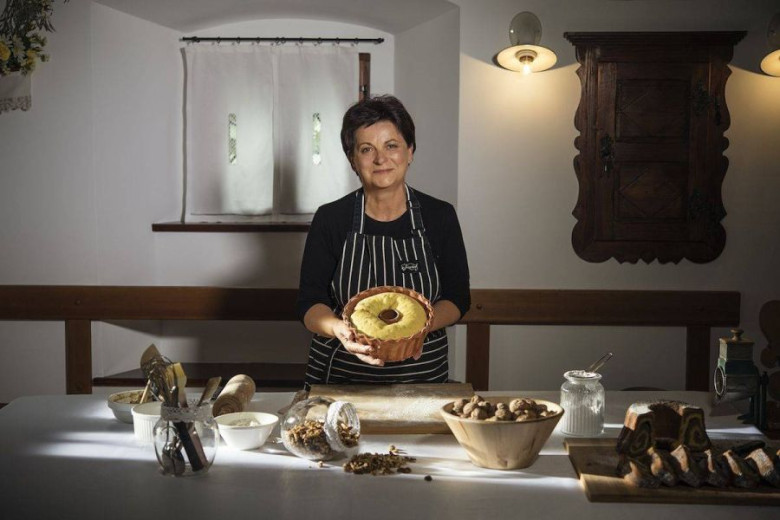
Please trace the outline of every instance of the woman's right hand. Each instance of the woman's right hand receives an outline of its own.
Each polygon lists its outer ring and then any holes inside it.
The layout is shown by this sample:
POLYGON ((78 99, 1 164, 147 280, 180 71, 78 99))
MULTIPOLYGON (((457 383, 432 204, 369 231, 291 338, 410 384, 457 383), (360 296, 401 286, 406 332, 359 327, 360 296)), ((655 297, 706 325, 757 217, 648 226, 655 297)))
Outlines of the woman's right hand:
POLYGON ((384 366, 384 361, 378 358, 374 357, 375 351, 374 347, 360 344, 354 341, 354 337, 348 326, 340 319, 338 323, 334 323, 333 328, 333 335, 340 340, 345 349, 356 356, 357 358, 366 363, 375 366, 384 366))

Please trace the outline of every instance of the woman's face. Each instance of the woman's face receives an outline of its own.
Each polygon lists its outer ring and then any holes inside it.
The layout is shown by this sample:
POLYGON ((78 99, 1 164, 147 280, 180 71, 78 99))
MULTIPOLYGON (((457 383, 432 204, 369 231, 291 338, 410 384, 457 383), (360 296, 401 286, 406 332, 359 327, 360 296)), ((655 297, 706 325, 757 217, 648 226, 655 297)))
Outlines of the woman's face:
POLYGON ((355 134, 355 148, 352 154, 352 167, 359 176, 365 190, 384 189, 395 187, 404 183, 407 170, 413 159, 413 152, 393 122, 387 121, 380 121, 372 125, 359 128, 355 134))

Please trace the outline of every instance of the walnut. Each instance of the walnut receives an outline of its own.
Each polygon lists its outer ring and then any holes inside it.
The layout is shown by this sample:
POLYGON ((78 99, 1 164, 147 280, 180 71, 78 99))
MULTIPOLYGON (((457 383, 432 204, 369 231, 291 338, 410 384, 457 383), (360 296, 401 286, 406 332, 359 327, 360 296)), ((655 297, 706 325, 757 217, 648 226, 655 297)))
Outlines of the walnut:
POLYGON ((521 399, 514 399, 509 403, 509 407, 510 411, 516 413, 521 409, 522 401, 521 399))
POLYGON ((492 415, 494 411, 494 407, 493 406, 490 402, 484 400, 477 403, 477 406, 482 409, 486 412, 488 416, 492 415))
MULTIPOLYGON (((508 421, 512 420, 513 416, 512 412, 505 408, 500 408, 496 410, 494 417, 497 419, 495 420, 504 421, 508 421)), ((498 404, 503 404, 502 402, 498 404)))
POLYGON ((555 411, 548 409, 547 405, 541 404, 529 398, 521 398, 512 400, 509 404, 500 402, 494 404, 475 394, 470 400, 461 399, 453 402, 452 414, 464 418, 484 420, 492 422, 503 421, 525 421, 556 415, 555 411))
POLYGON ((455 400, 453 407, 453 412, 457 414, 459 414, 463 412, 464 407, 469 401, 466 399, 460 399, 456 401, 455 400))
POLYGON ((483 420, 488 418, 488 414, 484 408, 482 408, 476 407, 471 413, 470 418, 475 419, 483 420))

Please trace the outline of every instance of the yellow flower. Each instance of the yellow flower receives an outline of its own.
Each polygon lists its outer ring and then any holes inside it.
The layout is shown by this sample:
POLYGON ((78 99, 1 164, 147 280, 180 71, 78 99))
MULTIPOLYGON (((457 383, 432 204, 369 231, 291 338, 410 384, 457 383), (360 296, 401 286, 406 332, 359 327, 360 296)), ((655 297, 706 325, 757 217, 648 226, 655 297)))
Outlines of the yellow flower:
POLYGON ((34 63, 38 56, 37 52, 33 50, 27 50, 26 53, 26 58, 28 62, 30 62, 34 63))
POLYGON ((12 37, 12 51, 13 55, 17 60, 22 61, 24 58, 26 49, 23 41, 17 36, 12 37))
POLYGON ((8 61, 9 58, 11 54, 10 50, 6 45, 4 42, 0 41, 0 61, 8 61))

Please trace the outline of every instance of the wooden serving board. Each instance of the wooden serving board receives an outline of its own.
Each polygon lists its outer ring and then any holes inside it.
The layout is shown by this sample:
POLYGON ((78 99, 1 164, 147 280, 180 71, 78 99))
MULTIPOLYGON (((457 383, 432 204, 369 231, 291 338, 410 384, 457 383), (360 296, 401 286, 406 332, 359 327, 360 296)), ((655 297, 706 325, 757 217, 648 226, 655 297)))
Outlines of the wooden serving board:
POLYGON ((756 506, 762 505, 780 506, 780 490, 763 483, 757 489, 747 490, 733 487, 723 488, 714 488, 706 485, 699 488, 693 488, 683 484, 672 487, 662 486, 656 489, 640 488, 629 484, 615 475, 618 459, 615 449, 616 439, 576 439, 570 438, 564 441, 571 461, 578 474, 589 502, 632 502, 655 503, 716 504, 747 505, 756 506))
POLYGON ((309 397, 319 396, 350 402, 356 407, 360 421, 362 434, 406 434, 451 433, 439 411, 442 406, 459 398, 470 398, 474 393, 471 384, 447 383, 443 384, 353 385, 312 385, 309 397))

